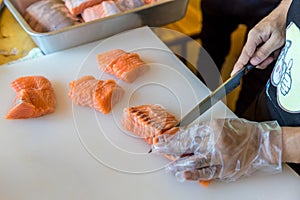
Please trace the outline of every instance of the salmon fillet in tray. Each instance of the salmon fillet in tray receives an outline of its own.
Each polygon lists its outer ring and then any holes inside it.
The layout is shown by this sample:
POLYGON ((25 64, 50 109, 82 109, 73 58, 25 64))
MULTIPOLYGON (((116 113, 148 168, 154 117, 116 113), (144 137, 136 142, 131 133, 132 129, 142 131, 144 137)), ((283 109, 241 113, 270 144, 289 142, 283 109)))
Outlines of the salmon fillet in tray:
POLYGON ((65 3, 66 7, 69 9, 70 13, 74 15, 78 15, 80 14, 87 8, 101 3, 104 0, 66 0, 65 3))
POLYGON ((158 2, 160 0, 143 0, 145 4, 149 4, 158 2))
POLYGON ((144 5, 144 1, 142 0, 115 0, 115 1, 117 5, 120 9, 122 12, 133 9, 139 7, 143 6, 144 5))
POLYGON ((117 6, 114 1, 103 1, 103 2, 99 4, 85 9, 82 14, 82 17, 85 22, 93 21, 94 20, 99 19, 113 15, 117 14, 121 12, 119 8, 117 6))
POLYGON ((32 4, 26 8, 26 11, 24 15, 25 20, 27 21, 31 28, 37 32, 49 32, 54 31, 68 27, 77 24, 81 23, 81 19, 70 14, 68 10, 65 6, 63 2, 59 0, 41 0, 43 1, 38 1, 32 4))

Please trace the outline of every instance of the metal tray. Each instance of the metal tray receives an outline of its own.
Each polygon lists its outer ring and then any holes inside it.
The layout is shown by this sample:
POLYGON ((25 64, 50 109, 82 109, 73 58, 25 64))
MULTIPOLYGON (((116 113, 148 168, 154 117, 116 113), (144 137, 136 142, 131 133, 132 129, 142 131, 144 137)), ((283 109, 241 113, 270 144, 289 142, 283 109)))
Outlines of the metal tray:
POLYGON ((73 47, 97 40, 103 39, 112 35, 131 29, 146 25, 153 27, 162 26, 180 19, 185 16, 188 0, 162 0, 156 3, 150 5, 146 5, 129 11, 101 19, 72 26, 57 31, 42 33, 36 32, 31 28, 23 17, 26 7, 38 0, 4 0, 5 4, 25 31, 29 34, 38 47, 46 54, 49 54, 61 50, 73 47))

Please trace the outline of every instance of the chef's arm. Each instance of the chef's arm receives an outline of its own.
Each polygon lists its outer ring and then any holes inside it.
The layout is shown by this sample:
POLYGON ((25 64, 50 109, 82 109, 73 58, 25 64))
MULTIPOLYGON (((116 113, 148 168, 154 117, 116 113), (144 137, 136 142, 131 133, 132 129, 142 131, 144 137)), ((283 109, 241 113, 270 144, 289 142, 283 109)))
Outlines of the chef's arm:
POLYGON ((284 7, 282 11, 283 11, 287 12, 290 6, 293 1, 294 0, 282 0, 281 3, 282 4, 284 4, 282 6, 284 7))
POLYGON ((282 161, 285 162, 296 163, 300 163, 300 127, 282 127, 282 145, 283 143, 282 149, 283 147, 282 154, 282 161))

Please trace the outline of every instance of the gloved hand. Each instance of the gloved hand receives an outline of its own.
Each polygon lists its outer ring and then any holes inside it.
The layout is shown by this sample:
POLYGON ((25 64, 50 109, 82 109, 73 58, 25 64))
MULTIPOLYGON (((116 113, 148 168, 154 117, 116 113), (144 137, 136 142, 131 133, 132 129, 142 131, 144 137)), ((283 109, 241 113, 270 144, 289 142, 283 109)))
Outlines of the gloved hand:
POLYGON ((152 146, 152 152, 175 158, 177 158, 167 166, 167 170, 175 175, 179 181, 192 180, 198 181, 201 180, 209 180, 216 179, 229 182, 234 181, 244 175, 249 175, 258 170, 273 173, 281 172, 282 136, 280 127, 276 121, 258 123, 236 118, 238 119, 220 119, 201 123, 187 127, 181 127, 175 135, 162 135, 158 138, 158 142, 152 146))

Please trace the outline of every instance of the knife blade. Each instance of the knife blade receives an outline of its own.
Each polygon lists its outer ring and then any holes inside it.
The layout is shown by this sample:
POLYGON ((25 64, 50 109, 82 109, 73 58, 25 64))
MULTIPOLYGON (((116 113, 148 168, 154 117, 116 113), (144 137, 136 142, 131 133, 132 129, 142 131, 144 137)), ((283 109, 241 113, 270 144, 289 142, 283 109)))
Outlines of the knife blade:
POLYGON ((240 85, 241 78, 251 70, 256 67, 249 63, 246 65, 231 77, 208 96, 204 99, 197 105, 187 114, 182 118, 180 122, 176 124, 176 127, 183 126, 185 126, 191 123, 197 118, 204 113, 228 94, 234 89, 238 86, 240 85))

